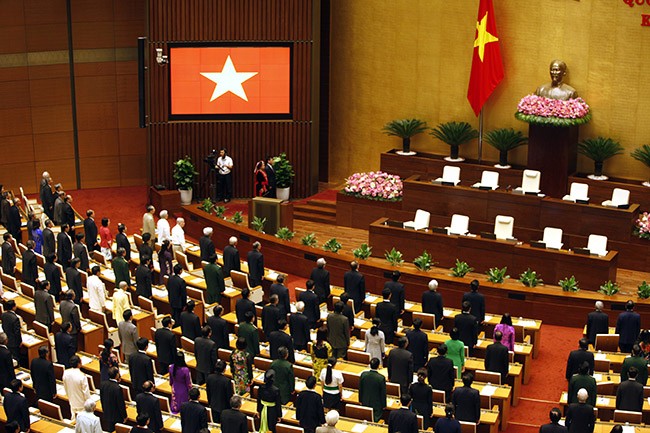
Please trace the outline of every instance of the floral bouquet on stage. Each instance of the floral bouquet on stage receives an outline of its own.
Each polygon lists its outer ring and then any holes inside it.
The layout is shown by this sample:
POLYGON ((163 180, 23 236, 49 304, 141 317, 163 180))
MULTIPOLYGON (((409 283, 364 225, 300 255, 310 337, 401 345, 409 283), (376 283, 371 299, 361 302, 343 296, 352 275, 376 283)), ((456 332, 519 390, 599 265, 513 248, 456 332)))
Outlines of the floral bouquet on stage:
POLYGON ((399 201, 402 199, 403 187, 402 179, 398 176, 379 171, 376 172, 356 173, 347 178, 343 192, 348 195, 372 200, 385 201, 399 201))
POLYGON ((642 239, 650 239, 650 213, 646 212, 640 214, 638 220, 637 218, 636 224, 634 228, 634 234, 642 239))
POLYGON ((552 99, 541 96, 530 94, 521 99, 518 105, 515 117, 520 120, 532 124, 562 127, 567 127, 585 124, 591 120, 591 114, 589 105, 581 98, 565 100, 552 99))

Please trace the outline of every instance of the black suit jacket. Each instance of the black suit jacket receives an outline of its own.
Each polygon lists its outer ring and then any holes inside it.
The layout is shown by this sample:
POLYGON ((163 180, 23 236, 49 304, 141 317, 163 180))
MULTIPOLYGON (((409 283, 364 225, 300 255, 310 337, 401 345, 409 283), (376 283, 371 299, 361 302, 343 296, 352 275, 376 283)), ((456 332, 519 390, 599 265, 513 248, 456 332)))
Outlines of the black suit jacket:
POLYGON ((90 218, 86 218, 84 221, 84 227, 85 241, 87 246, 89 250, 100 250, 99 245, 97 240, 98 234, 98 229, 96 224, 94 220, 90 218))
POLYGON ((329 271, 323 268, 317 267, 311 270, 310 278, 314 283, 314 292, 318 295, 320 303, 326 302, 331 293, 330 286, 330 275, 329 271))
POLYGON ((239 252, 236 247, 232 245, 229 245, 224 248, 223 255, 223 259, 224 265, 223 267, 224 277, 229 277, 232 270, 240 271, 241 269, 240 259, 239 252))
POLYGON ((463 295, 462 302, 466 301, 470 302, 471 308, 470 313, 476 318, 477 322, 482 323, 485 318, 485 300, 484 295, 478 292, 468 292, 463 295))
POLYGON ((149 267, 140 264, 136 269, 135 275, 136 287, 136 294, 147 298, 151 298, 152 294, 152 273, 149 267))
POLYGON ((277 330, 268 335, 270 358, 274 360, 279 358, 278 349, 283 346, 287 348, 288 352, 288 359, 291 363, 295 363, 294 346, 292 336, 281 330, 277 330))
POLYGON ((640 315, 633 311, 626 311, 617 316, 616 333, 620 335, 619 341, 619 345, 624 344, 630 345, 634 343, 638 336, 640 331, 640 315))
POLYGON ((225 319, 221 317, 212 316, 207 318, 207 325, 211 327, 212 332, 211 339, 216 343, 217 349, 223 348, 224 349, 229 349, 229 338, 228 325, 225 319))
POLYGON ((178 275, 173 275, 169 277, 167 284, 168 295, 171 308, 175 308, 180 309, 184 308, 187 302, 187 285, 185 281, 178 275))
POLYGON ((75 224, 75 216, 74 211, 72 207, 69 203, 64 203, 62 209, 62 223, 67 223, 71 229, 74 228, 75 224))
POLYGON ((248 433, 247 416, 238 410, 226 409, 221 414, 221 429, 222 433, 248 433))
POLYGON ((413 381, 413 357, 412 353, 405 349, 395 348, 390 351, 387 360, 388 377, 390 382, 401 384, 402 389, 408 388, 408 385, 413 381))
POLYGON ((22 341, 20 321, 16 313, 12 311, 6 311, 1 315, 2 327, 3 331, 7 334, 8 340, 7 345, 9 349, 15 348, 19 348, 22 341))
POLYGON ((75 242, 73 246, 73 251, 74 257, 80 259, 80 269, 86 271, 89 267, 89 258, 87 248, 83 243, 79 242, 75 242))
POLYGON ((246 321, 245 314, 248 310, 252 312, 254 317, 256 317, 256 311, 254 302, 249 299, 242 298, 237 301, 235 307, 237 320, 238 324, 246 321))
POLYGON ((66 332, 60 331, 55 336, 55 340, 57 359, 57 363, 61 364, 68 368, 70 367, 70 358, 75 355, 77 342, 75 337, 70 334, 66 332))
POLYGON ((428 290, 423 293, 422 298, 422 310, 424 313, 433 314, 435 315, 436 325, 437 326, 441 324, 443 317, 443 304, 442 295, 438 292, 428 290))
POLYGON ((0 371, 2 371, 2 374, 0 374, 0 388, 3 389, 10 386, 11 381, 16 378, 15 373, 13 362, 12 354, 8 348, 4 346, 0 346, 0 371))
POLYGON ((207 236, 202 236, 199 240, 200 252, 200 256, 202 261, 208 261, 208 258, 213 254, 215 254, 215 247, 213 242, 211 238, 207 236))
POLYGON ((631 380, 622 381, 618 387, 616 395, 616 409, 630 411, 641 412, 643 408, 644 396, 643 398, 644 389, 643 385, 635 380, 631 380))
POLYGON ((315 428, 325 423, 323 404, 321 395, 311 390, 305 390, 299 392, 295 400, 296 414, 296 418, 302 427, 307 431, 314 431, 315 428))
POLYGON ((573 403, 568 406, 566 414, 565 425, 570 433, 592 433, 595 425, 595 416, 593 406, 585 403, 582 404, 578 403, 573 403))
POLYGON ((387 344, 392 344, 393 342, 395 332, 397 329, 397 322, 399 315, 399 309, 393 304, 384 300, 376 305, 375 313, 375 317, 380 319, 381 323, 380 328, 385 335, 385 340, 387 344))
POLYGON ((257 286, 262 284, 262 279, 264 275, 264 259, 263 254, 259 251, 253 250, 248 252, 247 259, 249 270, 249 282, 251 286, 257 286))
POLYGON ((100 398, 103 411, 103 420, 105 430, 114 431, 115 423, 123 423, 127 416, 127 414, 123 392, 119 384, 113 380, 108 380, 101 383, 100 388, 100 398))
MULTIPOLYGON (((170 329, 166 328, 160 328, 155 331, 154 336, 158 360, 161 364, 172 364, 176 357, 177 352, 176 341, 176 337, 170 329)), ((168 372, 160 372, 164 374, 168 372)))
POLYGON ((217 360, 217 346, 215 342, 208 338, 200 337, 200 336, 195 339, 195 348, 196 370, 207 375, 214 371, 214 366, 217 360))
POLYGON ((115 237, 116 241, 116 247, 119 248, 124 248, 126 252, 125 258, 127 262, 130 261, 131 257, 131 245, 127 237, 124 233, 120 233, 118 232, 115 237))
POLYGON ((283 318, 290 313, 290 297, 288 288, 282 284, 278 283, 275 283, 270 286, 270 295, 277 295, 279 300, 278 307, 283 318))
POLYGON ((145 353, 139 351, 130 355, 128 362, 131 381, 131 388, 135 396, 136 395, 144 392, 142 386, 145 381, 154 381, 154 377, 153 366, 151 358, 145 353))
POLYGON ((58 267, 54 263, 46 262, 44 266, 44 273, 46 280, 50 282, 50 286, 49 293, 51 294, 58 300, 60 299, 61 289, 61 279, 62 275, 58 267))
POLYGON ((568 429, 564 426, 559 424, 550 423, 540 426, 540 428, 539 433, 567 433, 568 429))
POLYGON ((72 326, 70 334, 76 336, 81 329, 81 324, 80 319, 79 308, 73 301, 65 300, 60 302, 59 310, 62 317, 62 322, 70 322, 72 326))
POLYGON ((185 311, 181 313, 180 320, 181 324, 182 336, 186 337, 194 341, 197 337, 201 336, 201 325, 199 317, 192 312, 185 311))
POLYGON ((474 422, 475 423, 479 421, 480 417, 480 398, 479 391, 470 387, 462 386, 454 390, 452 394, 452 402, 455 408, 455 417, 460 421, 474 422))
POLYGON ((308 320, 304 314, 300 313, 294 313, 289 316, 289 320, 290 330, 294 342, 296 346, 302 347, 306 347, 307 343, 311 341, 310 334, 310 330, 308 320))
POLYGON ((29 404, 25 396, 17 392, 10 392, 5 395, 3 404, 8 423, 15 421, 19 424, 21 431, 25 431, 30 428, 29 411, 29 404))
POLYGON ((20 213, 18 207, 14 205, 10 207, 7 222, 7 229, 17 241, 21 239, 21 218, 20 213))
POLYGON ((230 409, 230 399, 233 394, 233 389, 231 380, 222 374, 215 373, 209 375, 206 380, 206 389, 209 406, 212 410, 213 416, 215 422, 220 422, 220 418, 219 415, 226 409, 230 409))
POLYGON ((180 412, 182 428, 182 433, 196 433, 203 428, 207 428, 207 413, 205 407, 197 401, 189 401, 183 403, 181 406, 180 412))
POLYGON ((57 236, 57 258, 59 263, 63 266, 64 270, 70 266, 70 261, 73 253, 72 248, 72 242, 70 236, 64 232, 60 232, 57 236))
POLYGON ((272 198, 276 198, 276 172, 271 164, 265 164, 265 171, 267 178, 268 187, 267 188, 267 192, 266 196, 272 198))
POLYGON ((384 288, 389 288, 391 291, 391 297, 390 302, 397 306, 399 311, 404 311, 405 297, 405 292, 404 285, 398 281, 391 281, 384 282, 384 288))
POLYGON ((80 304, 83 297, 83 291, 82 287, 81 274, 77 268, 73 267, 69 267, 65 270, 66 278, 66 282, 69 290, 73 290, 75 294, 75 303, 80 304))
POLYGON ((53 398, 56 393, 56 381, 53 367, 53 363, 46 359, 38 357, 32 360, 30 368, 30 373, 32 378, 33 384, 37 398, 52 402, 53 402, 53 398))
POLYGON ((594 345, 597 334, 609 334, 609 324, 608 315, 601 311, 593 311, 588 314, 587 323, 587 338, 590 344, 594 345))
POLYGON ((148 428, 157 433, 161 431, 163 427, 163 422, 159 399, 151 393, 140 393, 135 398, 137 410, 137 414, 147 413, 150 417, 148 428))
POLYGON ((459 339, 469 348, 470 352, 475 345, 477 341, 478 331, 478 323, 475 315, 462 313, 457 315, 454 320, 454 326, 458 329, 459 333, 459 339))
POLYGON ((22 281, 34 287, 35 287, 38 276, 38 267, 35 252, 31 249, 27 249, 22 256, 22 281))
POLYGON ((281 313, 279 308, 275 305, 271 304, 268 304, 263 307, 261 316, 262 322, 262 328, 267 339, 270 334, 274 331, 278 330, 278 321, 281 317, 281 313))
POLYGON ((42 232, 43 239, 42 252, 44 257, 46 257, 50 254, 56 253, 56 243, 55 236, 51 229, 45 227, 42 232))
POLYGON ((401 408, 390 412, 388 423, 388 433, 418 433, 418 428, 417 415, 413 412, 405 408, 401 408))
POLYGON ((350 270, 344 274, 344 290, 348 293, 350 297, 353 301, 355 306, 355 311, 361 311, 362 304, 365 298, 365 279, 363 275, 359 272, 350 270))
POLYGON ((147 256, 148 257, 152 259, 153 259, 153 250, 151 246, 147 243, 142 243, 138 248, 140 258, 141 257, 147 256))
POLYGON ((586 350, 581 349, 577 349, 570 352, 567 362, 565 376, 567 380, 570 380, 573 375, 577 373, 580 366, 583 362, 587 361, 590 367, 589 372, 590 375, 593 375, 594 367, 594 354, 586 350))
POLYGON ((427 334, 422 331, 410 330, 406 334, 408 341, 407 349, 413 354, 413 367, 415 372, 426 364, 428 356, 428 339, 427 334))
POLYGON ((487 346, 484 364, 485 366, 485 370, 493 372, 497 372, 501 374, 501 383, 505 384, 509 368, 509 357, 508 348, 499 342, 496 342, 487 346))
POLYGON ((436 356, 429 359, 426 365, 428 373, 428 383, 435 389, 445 391, 448 398, 450 396, 453 389, 456 376, 453 361, 445 356, 436 356))
POLYGON ((310 328, 314 328, 316 324, 320 319, 320 314, 318 296, 312 291, 308 290, 300 294, 298 300, 303 302, 305 306, 304 309, 304 314, 307 318, 310 328))
POLYGON ((16 264, 16 259, 15 252, 13 246, 10 242, 6 241, 2 245, 2 269, 5 274, 12 276, 14 275, 14 271, 16 264))

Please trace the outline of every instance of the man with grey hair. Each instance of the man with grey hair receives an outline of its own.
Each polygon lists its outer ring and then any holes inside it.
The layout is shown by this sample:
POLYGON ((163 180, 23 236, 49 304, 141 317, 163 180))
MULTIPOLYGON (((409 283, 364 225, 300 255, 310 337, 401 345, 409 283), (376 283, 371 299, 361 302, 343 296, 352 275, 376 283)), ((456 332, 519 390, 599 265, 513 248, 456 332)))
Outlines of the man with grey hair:
POLYGON ((97 404, 91 399, 87 399, 84 404, 83 408, 85 409, 77 414, 75 428, 75 433, 102 433, 102 430, 100 420, 94 413, 97 404))
POLYGON ((14 365, 11 351, 7 347, 8 338, 6 333, 0 331, 0 371, 2 371, 2 374, 0 374, 0 389, 8 388, 12 380, 16 378, 15 376, 14 365))
POLYGON ((335 427, 339 420, 339 414, 337 410, 330 410, 325 416, 326 426, 321 426, 316 428, 316 433, 341 433, 341 431, 335 427))
POLYGON ((304 313, 305 303, 299 300, 296 304, 296 312, 289 315, 289 323, 291 335, 293 339, 295 350, 307 350, 307 345, 310 340, 311 342, 310 329, 308 318, 304 313))
POLYGON ((586 335, 589 343, 595 346, 596 334, 609 334, 609 319, 607 314, 603 312, 604 305, 602 301, 595 301, 595 311, 588 313, 586 329, 586 335))
POLYGON ((588 393, 586 389, 582 388, 577 392, 578 399, 578 403, 573 403, 569 405, 566 414, 565 425, 570 433, 591 433, 594 431, 595 421, 594 407, 587 403, 588 393))
POLYGON ((165 240, 169 240, 171 243, 171 230, 170 225, 168 219, 168 210, 161 210, 159 214, 159 219, 157 223, 157 227, 156 231, 157 231, 158 242, 162 244, 165 240))
POLYGON ((232 270, 241 271, 240 257, 239 252, 237 248, 237 237, 231 236, 229 239, 229 245, 226 246, 223 251, 223 260, 224 264, 223 269, 224 273, 224 277, 229 277, 232 270))
POLYGON ((230 409, 226 409, 221 412, 221 429, 222 433, 248 433, 247 416, 239 411, 242 404, 242 400, 241 396, 234 394, 230 399, 229 403, 230 405, 230 409))
POLYGON ((249 271, 249 281, 251 286, 257 286, 262 284, 262 280, 264 275, 264 258, 261 252, 261 245, 259 241, 255 241, 252 246, 252 249, 249 253, 248 251, 247 260, 249 271))
POLYGON ((326 302, 330 295, 330 275, 329 271, 325 269, 326 262, 324 258, 319 258, 316 263, 318 265, 312 269, 309 279, 311 279, 314 283, 314 292, 318 295, 319 303, 326 302))
POLYGON ((185 248, 185 233, 183 228, 185 224, 185 220, 180 217, 176 219, 176 225, 172 228, 171 233, 171 240, 174 251, 183 252, 185 248))
POLYGON ((199 240, 200 252, 200 256, 202 261, 207 261, 211 255, 216 254, 215 246, 211 238, 213 233, 213 227, 205 227, 203 230, 203 236, 199 240))
POLYGON ((443 318, 443 302, 442 295, 437 291, 438 285, 438 280, 433 279, 428 282, 428 289, 430 290, 424 292, 422 296, 422 310, 424 313, 433 314, 435 315, 436 326, 440 324, 443 318))

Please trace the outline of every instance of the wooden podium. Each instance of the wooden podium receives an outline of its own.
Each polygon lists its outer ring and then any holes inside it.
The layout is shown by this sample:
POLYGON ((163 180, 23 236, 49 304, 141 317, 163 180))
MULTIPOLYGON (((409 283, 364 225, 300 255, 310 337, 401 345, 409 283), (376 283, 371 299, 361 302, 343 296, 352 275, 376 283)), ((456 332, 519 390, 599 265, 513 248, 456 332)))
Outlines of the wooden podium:
POLYGON ((251 223, 254 216, 261 218, 266 218, 266 222, 264 230, 265 234, 275 235, 280 227, 287 227, 293 231, 293 204, 288 201, 284 201, 280 199, 260 197, 254 197, 249 203, 248 211, 249 219, 249 228, 252 228, 251 223))
POLYGON ((546 195, 557 198, 562 198, 568 191, 568 177, 575 173, 577 161, 577 146, 579 131, 579 126, 563 127, 544 126, 529 124, 528 160, 527 167, 542 172, 540 190, 546 195))

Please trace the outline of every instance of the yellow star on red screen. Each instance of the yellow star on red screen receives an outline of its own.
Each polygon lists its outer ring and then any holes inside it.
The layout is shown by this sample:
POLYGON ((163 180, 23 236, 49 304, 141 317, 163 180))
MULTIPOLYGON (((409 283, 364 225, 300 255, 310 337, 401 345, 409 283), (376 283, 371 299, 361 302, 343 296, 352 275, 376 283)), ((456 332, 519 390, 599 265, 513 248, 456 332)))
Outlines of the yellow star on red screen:
POLYGON ((258 72, 237 72, 232 61, 230 56, 228 56, 225 62, 221 72, 201 72, 200 74, 215 83, 215 87, 212 95, 210 101, 211 102, 228 92, 232 93, 244 100, 248 101, 247 96, 242 84, 249 79, 258 74, 258 72))
POLYGON ((477 32, 477 36, 474 42, 474 47, 478 47, 478 51, 479 57, 482 63, 484 57, 485 45, 489 43, 496 42, 500 39, 497 37, 491 34, 487 31, 488 13, 487 11, 483 18, 476 25, 477 32))

